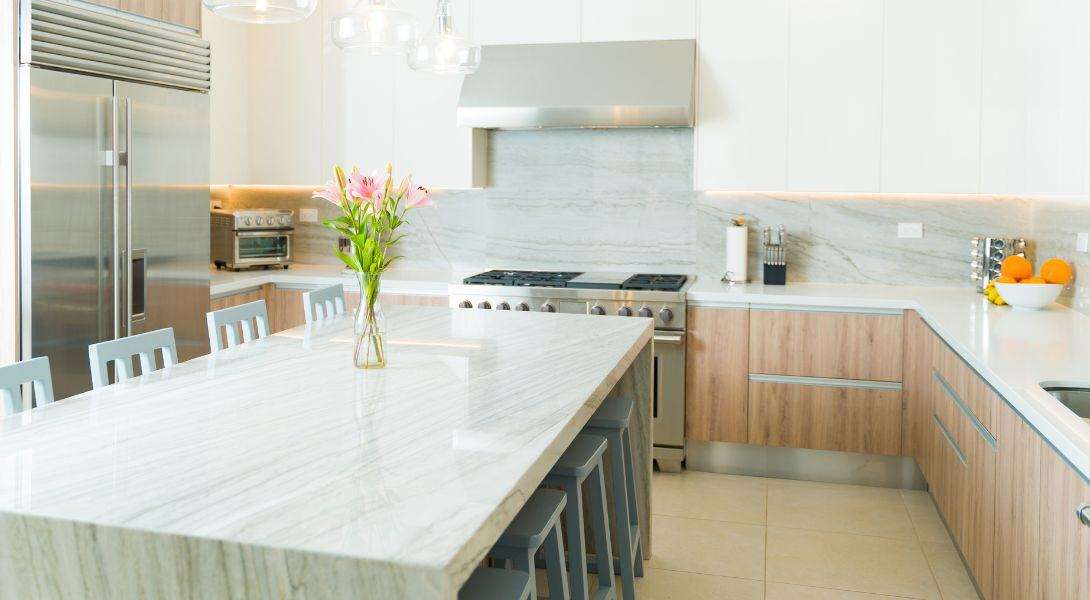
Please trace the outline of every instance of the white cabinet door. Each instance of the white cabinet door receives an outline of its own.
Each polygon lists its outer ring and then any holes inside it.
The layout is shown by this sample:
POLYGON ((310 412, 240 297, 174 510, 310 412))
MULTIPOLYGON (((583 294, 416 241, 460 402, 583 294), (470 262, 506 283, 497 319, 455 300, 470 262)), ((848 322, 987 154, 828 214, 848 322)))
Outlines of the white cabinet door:
POLYGON ((784 190, 787 184, 787 25, 788 21, 787 0, 702 0, 700 4, 698 30, 698 94, 695 136, 695 189, 784 190))
POLYGON ((210 103, 210 184, 240 184, 249 183, 249 116, 250 112, 249 91, 249 36, 250 26, 220 18, 206 9, 202 9, 202 36, 210 43, 214 59, 211 66, 212 86, 209 93, 210 103))
POLYGON ((468 0, 470 4, 471 36, 480 44, 507 44, 575 42, 580 41, 580 0, 551 0, 544 2, 537 0, 468 0))
MULTIPOLYGON (((400 176, 412 172, 415 182, 429 187, 446 188, 482 187, 482 171, 474 178, 474 129, 457 126, 456 111, 463 77, 416 72, 409 68, 404 59, 396 61, 394 81, 393 126, 393 160, 400 176)), ((434 0, 400 0, 399 6, 414 13, 422 23, 430 23, 436 6, 434 0)), ((455 2, 455 27, 463 27, 468 23, 470 10, 468 4, 455 2)), ((483 161, 484 145, 475 157, 483 161)), ((475 139, 482 140, 486 132, 478 131, 475 139)))
POLYGON ((980 150, 981 15, 983 0, 886 0, 885 12, 884 73, 881 169, 881 192, 922 192, 973 193, 979 190, 980 150))
POLYGON ((249 32, 249 182, 264 184, 311 185, 324 180, 325 167, 321 162, 322 116, 322 43, 324 27, 321 20, 313 17, 300 23, 265 27, 252 27, 249 32))
POLYGON ((685 39, 695 37, 696 19, 696 0, 672 0, 665 2, 661 0, 584 0, 582 4, 581 37, 585 42, 666 39, 685 39))
POLYGON ((1084 190, 1084 171, 1087 161, 1086 121, 1090 104, 1090 41, 1087 31, 1090 26, 1090 4, 1084 0, 1032 0, 1029 15, 1023 27, 1030 37, 1027 89, 1027 187, 1031 194, 1077 194, 1084 190))
POLYGON ((880 180, 883 3, 875 0, 791 0, 789 24, 788 163, 788 188, 792 190, 857 192, 878 190, 880 180))
POLYGON ((1090 4, 1080 0, 988 0, 985 14, 983 48, 982 191, 989 193, 1074 194, 1090 190, 1090 134, 1090 41, 1085 31, 1090 20, 1090 4))
POLYGON ((1037 0, 988 0, 987 9, 983 14, 982 37, 982 70, 981 169, 981 192, 999 194, 1023 193, 1027 191, 1027 85, 1029 71, 1029 36, 1025 29, 1031 4, 1037 0))

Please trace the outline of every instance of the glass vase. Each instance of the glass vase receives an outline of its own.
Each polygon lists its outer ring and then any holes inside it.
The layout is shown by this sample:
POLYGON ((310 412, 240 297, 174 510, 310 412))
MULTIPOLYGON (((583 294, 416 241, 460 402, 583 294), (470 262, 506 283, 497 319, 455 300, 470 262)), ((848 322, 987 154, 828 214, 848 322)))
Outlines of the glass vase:
POLYGON ((355 344, 353 360, 355 367, 362 369, 384 368, 386 364, 385 333, 385 318, 377 300, 378 280, 369 280, 364 276, 360 276, 361 302, 356 311, 354 324, 355 344))

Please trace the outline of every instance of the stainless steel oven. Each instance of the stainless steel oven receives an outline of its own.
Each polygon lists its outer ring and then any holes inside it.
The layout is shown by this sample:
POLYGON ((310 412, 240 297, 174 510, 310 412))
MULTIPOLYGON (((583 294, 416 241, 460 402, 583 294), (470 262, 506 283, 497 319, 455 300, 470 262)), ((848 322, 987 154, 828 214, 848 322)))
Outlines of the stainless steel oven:
POLYGON ((213 211, 211 218, 211 258, 216 267, 238 270, 243 268, 277 266, 288 268, 293 261, 293 227, 292 210, 278 210, 255 209, 256 210, 213 211))
POLYGON ((653 337, 654 357, 654 380, 652 404, 654 457, 663 471, 679 472, 685 456, 685 332, 681 330, 656 330, 653 337))

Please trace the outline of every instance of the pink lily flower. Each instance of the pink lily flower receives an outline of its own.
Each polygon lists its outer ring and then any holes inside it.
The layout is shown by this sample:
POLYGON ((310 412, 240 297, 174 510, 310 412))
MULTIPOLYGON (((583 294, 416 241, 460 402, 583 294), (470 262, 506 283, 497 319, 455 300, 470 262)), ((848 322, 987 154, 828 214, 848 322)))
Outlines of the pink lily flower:
POLYGON ((428 206, 433 204, 430 199, 429 193, 427 189, 421 186, 415 186, 410 188, 401 196, 407 208, 414 208, 428 206))
POLYGON ((370 200, 378 187, 373 176, 364 176, 359 172, 358 168, 354 168, 348 178, 347 190, 349 197, 361 200, 370 200))
POLYGON ((322 198, 337 206, 341 206, 342 196, 341 191, 337 182, 335 179, 330 179, 323 187, 312 194, 312 198, 322 198))

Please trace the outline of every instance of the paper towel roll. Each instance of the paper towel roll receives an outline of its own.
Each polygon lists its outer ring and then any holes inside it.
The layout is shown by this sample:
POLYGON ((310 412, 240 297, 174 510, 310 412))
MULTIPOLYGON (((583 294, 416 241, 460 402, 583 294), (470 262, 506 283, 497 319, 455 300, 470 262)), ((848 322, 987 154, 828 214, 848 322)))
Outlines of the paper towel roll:
POLYGON ((748 250, 748 227, 744 225, 732 225, 727 227, 725 248, 726 256, 726 274, 731 282, 747 282, 748 250))

